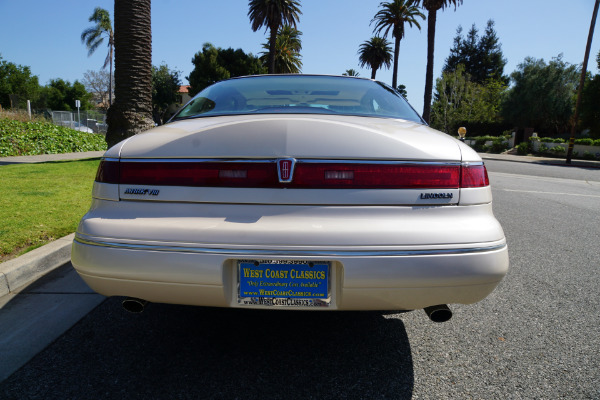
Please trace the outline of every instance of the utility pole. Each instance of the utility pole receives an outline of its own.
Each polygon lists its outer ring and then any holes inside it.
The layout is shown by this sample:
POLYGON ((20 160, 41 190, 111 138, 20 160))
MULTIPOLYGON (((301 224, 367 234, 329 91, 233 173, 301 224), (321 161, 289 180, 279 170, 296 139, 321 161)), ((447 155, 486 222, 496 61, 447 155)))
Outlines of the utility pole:
POLYGON ((583 87, 585 82, 585 78, 587 70, 587 66, 592 42, 596 19, 600 3, 600 0, 596 0, 589 31, 584 60, 582 68, 578 90, 576 105, 575 110, 567 154, 566 163, 571 164, 572 155, 574 146, 574 141, 579 115, 579 111, 583 87))

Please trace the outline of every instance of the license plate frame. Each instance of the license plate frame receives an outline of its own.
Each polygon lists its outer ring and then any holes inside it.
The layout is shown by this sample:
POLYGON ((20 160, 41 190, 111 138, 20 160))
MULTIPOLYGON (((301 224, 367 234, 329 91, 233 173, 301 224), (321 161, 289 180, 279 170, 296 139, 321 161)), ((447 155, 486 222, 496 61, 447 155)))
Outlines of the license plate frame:
POLYGON ((237 302, 239 306, 272 307, 287 307, 294 308, 305 307, 309 308, 316 307, 329 307, 332 301, 331 290, 331 261, 284 260, 237 260, 237 302))

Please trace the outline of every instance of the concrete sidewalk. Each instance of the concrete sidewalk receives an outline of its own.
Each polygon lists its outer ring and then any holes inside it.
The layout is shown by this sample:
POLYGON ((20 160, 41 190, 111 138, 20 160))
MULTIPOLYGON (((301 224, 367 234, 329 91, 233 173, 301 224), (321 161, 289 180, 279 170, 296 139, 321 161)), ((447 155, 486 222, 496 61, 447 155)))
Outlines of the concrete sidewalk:
POLYGON ((29 163, 38 163, 56 161, 66 161, 101 157, 104 153, 104 151, 91 151, 89 152, 66 153, 60 154, 50 154, 26 156, 0 157, 0 165, 20 164, 29 163))
POLYGON ((16 292, 0 297, 0 383, 25 364, 64 333, 97 306, 104 301, 105 297, 96 293, 87 286, 73 268, 68 262, 23 287, 16 292))
POLYGON ((481 158, 485 161, 486 159, 491 160, 527 163, 532 163, 548 165, 553 165, 570 167, 589 168, 600 168, 600 161, 573 159, 571 164, 567 164, 565 158, 560 158, 540 157, 528 155, 526 156, 511 154, 506 154, 478 153, 481 158))

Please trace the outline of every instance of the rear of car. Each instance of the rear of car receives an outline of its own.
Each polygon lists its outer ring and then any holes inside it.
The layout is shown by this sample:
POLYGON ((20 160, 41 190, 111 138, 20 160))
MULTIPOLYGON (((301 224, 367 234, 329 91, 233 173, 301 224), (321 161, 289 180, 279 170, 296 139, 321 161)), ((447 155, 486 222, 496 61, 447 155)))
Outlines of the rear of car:
POLYGON ((78 227, 72 253, 73 266, 93 289, 107 296, 127 296, 155 302, 223 307, 329 310, 408 310, 449 303, 474 303, 486 297, 499 283, 509 267, 504 233, 492 213, 491 192, 485 167, 475 152, 458 141, 425 126, 415 112, 391 88, 365 79, 312 76, 265 76, 228 80, 202 92, 180 111, 170 123, 124 141, 104 154, 94 185, 92 206, 78 227))

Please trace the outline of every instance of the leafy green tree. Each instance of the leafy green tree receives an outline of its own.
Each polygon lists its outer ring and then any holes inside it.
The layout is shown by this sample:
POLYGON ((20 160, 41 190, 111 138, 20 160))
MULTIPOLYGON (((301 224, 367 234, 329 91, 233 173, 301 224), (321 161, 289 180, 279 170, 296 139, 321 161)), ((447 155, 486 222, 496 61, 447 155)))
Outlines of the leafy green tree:
POLYGON ((93 108, 92 97, 93 97, 91 93, 87 92, 84 85, 78 81, 76 81, 72 84, 68 81, 61 79, 52 79, 44 89, 45 107, 56 111, 69 111, 76 110, 75 101, 80 99, 81 105, 80 110, 89 110, 93 108))
POLYGON ((190 84, 189 94, 193 96, 208 86, 216 82, 238 76, 262 74, 266 73, 266 69, 264 68, 260 59, 252 55, 251 53, 247 54, 241 49, 234 50, 233 48, 224 49, 218 48, 210 43, 205 43, 201 51, 195 54, 192 60, 194 68, 188 77, 186 77, 190 84))
POLYGON ((40 88, 37 76, 31 74, 30 67, 19 65, 3 60, 0 55, 0 105, 4 108, 21 108, 25 106, 27 100, 35 101, 39 95, 40 88))
POLYGON ((442 77, 437 78, 431 117, 431 126, 447 133, 454 134, 459 126, 466 123, 488 124, 500 122, 500 100, 507 86, 496 80, 489 80, 482 84, 473 81, 466 71, 464 64, 459 64, 454 71, 443 72, 442 77))
MULTIPOLYGON (((300 73, 302 66, 301 56, 300 53, 302 46, 300 37, 303 33, 288 25, 284 25, 279 30, 277 34, 275 50, 275 67, 273 73, 280 74, 300 73)), ((262 54, 260 58, 264 65, 268 65, 269 52, 270 45, 267 41, 262 47, 267 51, 260 53, 262 54)))
POLYGON ((411 27, 416 26, 420 31, 419 19, 425 19, 424 14, 419 11, 418 0, 391 0, 393 1, 380 3, 380 9, 371 21, 371 23, 375 22, 374 33, 379 34, 383 33, 386 37, 391 29, 392 35, 395 39, 394 52, 394 63, 393 70, 392 87, 396 87, 398 78, 398 67, 400 47, 400 41, 404 38, 405 32, 405 25, 407 24, 411 27))
POLYGON ((285 24, 297 29, 297 22, 301 14, 299 1, 295 0, 250 0, 248 16, 250 20, 252 30, 256 32, 264 26, 270 30, 269 45, 268 71, 271 75, 275 70, 276 46, 277 32, 285 24))
POLYGON ((434 49, 437 14, 438 10, 454 5, 455 10, 458 5, 462 4, 463 0, 422 0, 422 5, 428 12, 428 26, 427 39, 428 43, 427 48, 427 58, 426 75, 424 95, 424 102, 423 119, 427 122, 429 122, 431 109, 433 86, 434 49))
POLYGON ((341 75, 344 76, 349 76, 358 77, 359 75, 359 74, 356 70, 352 69, 348 69, 341 75))
POLYGON ((359 48, 359 64, 362 68, 366 66, 372 69, 371 79, 375 79, 377 70, 383 66, 390 68, 392 60, 392 51, 390 42, 383 38, 375 36, 369 40, 362 43, 359 48))
POLYGON ((153 115, 154 121, 159 125, 164 123, 166 113, 169 109, 170 105, 174 104, 178 101, 179 89, 182 83, 179 76, 180 72, 169 69, 168 65, 163 64, 159 67, 152 66, 152 93, 153 115))
POLYGON ((504 76, 504 68, 506 64, 506 59, 504 59, 500 43, 494 28, 494 21, 489 19, 484 35, 479 37, 477 27, 473 24, 465 39, 462 34, 462 26, 458 27, 453 46, 443 68, 444 72, 454 72, 459 64, 465 65, 465 72, 470 76, 472 81, 482 84, 491 79, 508 83, 508 77, 504 76))
POLYGON ((576 91, 579 79, 579 68, 574 65, 570 65, 562 60, 562 54, 547 63, 543 60, 528 57, 519 65, 517 70, 511 74, 512 86, 502 104, 502 113, 506 120, 519 127, 534 127, 536 131, 548 134, 555 134, 564 133, 568 128, 573 111, 576 91))
POLYGON ((114 11, 115 33, 114 37, 115 49, 115 100, 109 109, 107 115, 108 129, 106 139, 109 147, 129 137, 146 130, 154 126, 152 115, 152 65, 151 61, 152 49, 151 24, 151 0, 114 0, 114 11))
POLYGON ((81 41, 86 44, 88 51, 88 57, 92 55, 103 42, 105 36, 108 40, 107 45, 109 49, 104 63, 102 68, 105 69, 109 64, 109 76, 108 83, 109 105, 112 104, 112 85, 114 41, 114 34, 109 12, 106 10, 99 7, 96 7, 93 13, 89 18, 89 22, 94 22, 95 25, 83 31, 81 35, 81 41))

